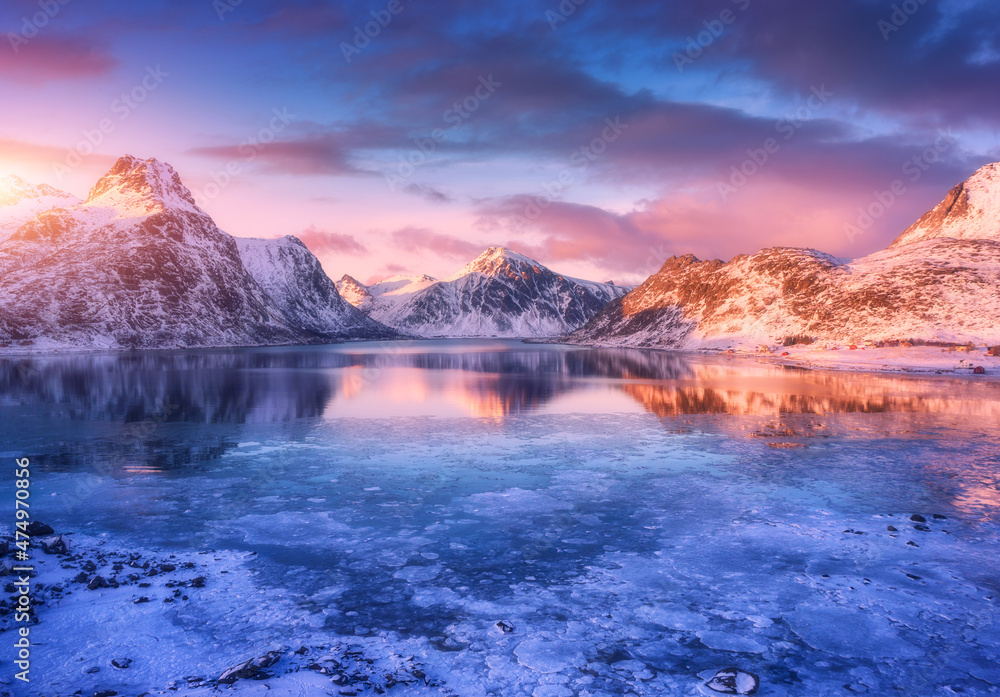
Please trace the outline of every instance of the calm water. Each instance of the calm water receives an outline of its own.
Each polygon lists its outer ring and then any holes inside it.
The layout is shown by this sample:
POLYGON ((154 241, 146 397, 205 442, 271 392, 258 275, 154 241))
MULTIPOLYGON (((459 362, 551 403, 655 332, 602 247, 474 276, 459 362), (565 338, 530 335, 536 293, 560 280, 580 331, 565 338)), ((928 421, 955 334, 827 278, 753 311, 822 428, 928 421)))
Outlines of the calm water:
POLYGON ((51 695, 110 686, 140 693, 192 673, 213 674, 273 643, 294 644, 348 637, 422 657, 431 673, 461 695, 697 694, 703 673, 735 664, 762 675, 762 694, 935 694, 945 686, 971 694, 998 693, 1000 651, 1000 382, 793 370, 741 360, 633 350, 594 350, 503 341, 358 344, 327 347, 0 359, 0 447, 6 457, 32 457, 34 515, 58 528, 117 545, 187 555, 214 549, 233 566, 194 603, 131 617, 134 607, 102 607, 118 623, 94 632, 78 612, 49 608, 37 632, 51 631, 36 654, 51 695), (129 673, 81 675, 80 661, 130 650, 138 662, 129 673), (490 630, 498 619, 509 619, 518 630, 503 637, 490 630), (913 529, 912 513, 925 515, 930 531, 913 529))

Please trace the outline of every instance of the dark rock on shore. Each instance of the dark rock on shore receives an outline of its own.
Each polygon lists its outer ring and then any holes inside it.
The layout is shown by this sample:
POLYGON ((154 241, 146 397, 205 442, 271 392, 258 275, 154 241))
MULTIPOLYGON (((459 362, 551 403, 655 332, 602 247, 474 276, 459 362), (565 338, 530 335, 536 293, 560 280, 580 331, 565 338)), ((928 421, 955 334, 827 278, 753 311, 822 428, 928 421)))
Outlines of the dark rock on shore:
POLYGON ((55 531, 52 527, 39 521, 31 521, 27 526, 25 531, 27 535, 35 537, 54 535, 55 531))
POLYGON ((53 554, 62 555, 70 553, 69 541, 62 535, 57 536, 43 537, 39 541, 43 551, 48 554, 53 554))
POLYGON ((250 659, 242 664, 231 668, 223 672, 218 679, 217 682, 221 684, 231 684, 240 679, 249 679, 257 677, 264 671, 278 662, 282 655, 279 651, 270 651, 262 656, 250 659))

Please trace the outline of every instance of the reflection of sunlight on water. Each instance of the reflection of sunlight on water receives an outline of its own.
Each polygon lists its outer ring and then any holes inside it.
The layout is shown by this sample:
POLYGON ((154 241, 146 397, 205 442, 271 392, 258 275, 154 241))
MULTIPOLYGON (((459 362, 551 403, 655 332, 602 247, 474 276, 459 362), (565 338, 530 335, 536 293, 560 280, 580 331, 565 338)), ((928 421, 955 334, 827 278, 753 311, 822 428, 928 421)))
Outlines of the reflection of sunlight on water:
POLYGON ((385 418, 411 416, 468 416, 499 421, 510 415, 542 410, 549 414, 641 412, 633 400, 625 400, 616 387, 603 383, 547 378, 543 375, 491 373, 457 370, 430 370, 422 368, 395 367, 366 372, 352 367, 340 372, 342 384, 339 396, 330 402, 324 414, 324 418, 385 418))
POLYGON ((349 368, 345 368, 341 374, 341 392, 344 399, 350 400, 360 395, 365 388, 366 378, 365 371, 359 366, 349 368))
POLYGON ((954 452, 929 452, 921 460, 922 478, 926 478, 925 483, 936 490, 936 494, 942 499, 947 500, 970 520, 983 520, 1000 521, 1000 438, 995 434, 973 434, 957 432, 942 435, 954 452))
POLYGON ((478 377, 471 380, 460 379, 449 383, 444 389, 444 393, 448 399, 462 408, 464 412, 473 417, 500 420, 520 407, 525 406, 515 403, 515 394, 509 393, 504 394, 500 391, 497 384, 499 375, 478 377))
POLYGON ((544 365, 523 348, 517 360, 502 361, 486 351, 472 355, 399 353, 388 356, 392 366, 373 371, 342 370, 342 389, 325 414, 330 418, 349 416, 385 417, 411 415, 469 416, 494 419, 544 409, 548 413, 589 413, 626 410, 610 391, 618 390, 658 417, 690 415, 776 416, 784 414, 925 413, 1000 418, 1000 391, 995 383, 974 384, 968 381, 869 374, 795 370, 750 361, 607 349, 557 352, 545 348, 544 365), (339 398, 355 402, 348 408, 335 405, 339 398))
POLYGON ((981 515, 986 511, 988 518, 995 519, 1000 516, 1000 491, 996 482, 992 486, 982 483, 972 482, 958 478, 955 482, 963 486, 961 490, 952 500, 952 504, 959 510, 971 514, 981 515))
POLYGON ((448 401, 441 388, 442 378, 441 374, 417 368, 405 367, 389 367, 372 370, 353 367, 336 372, 341 382, 339 393, 327 403, 323 415, 323 419, 354 418, 385 418, 423 416, 461 416, 463 412, 448 401))
POLYGON ((716 414, 770 416, 785 414, 913 413, 933 413, 995 418, 1000 422, 1000 394, 992 384, 970 384, 966 381, 903 378, 881 375, 811 371, 789 371, 770 366, 748 365, 694 365, 694 379, 654 383, 631 383, 622 385, 622 390, 642 404, 652 413, 662 417, 692 414, 716 414))
MULTIPOLYGON (((382 399, 394 404, 423 404, 430 401, 433 390, 419 369, 390 369, 378 382, 379 394, 382 399)), ((366 387, 374 389, 370 383, 366 387)))

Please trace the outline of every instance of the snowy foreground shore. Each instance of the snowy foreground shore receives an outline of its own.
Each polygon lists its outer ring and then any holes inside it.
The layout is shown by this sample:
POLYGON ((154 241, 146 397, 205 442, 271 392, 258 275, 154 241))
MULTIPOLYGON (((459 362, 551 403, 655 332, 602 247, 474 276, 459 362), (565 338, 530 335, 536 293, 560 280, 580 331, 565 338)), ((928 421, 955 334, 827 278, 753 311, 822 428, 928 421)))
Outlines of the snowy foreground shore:
POLYGON ((738 352, 732 355, 753 357, 759 360, 816 369, 868 372, 912 373, 966 375, 977 378, 989 377, 1000 378, 1000 357, 987 355, 986 349, 978 348, 968 352, 947 351, 938 347, 923 346, 904 348, 859 348, 855 350, 844 347, 834 350, 808 346, 793 346, 773 349, 771 354, 750 350, 738 352), (985 371, 980 374, 974 372, 978 365, 985 371))
MULTIPOLYGON (((869 693, 890 674, 920 695, 943 683, 995 694, 1000 674, 986 657, 995 647, 984 589, 966 581, 950 562, 959 539, 974 543, 984 531, 938 514, 891 514, 760 523, 742 531, 740 546, 772 545, 790 536, 809 540, 817 558, 787 580, 761 556, 759 570, 740 565, 749 588, 736 596, 717 595, 734 571, 713 555, 702 572, 714 568, 715 579, 698 572, 687 579, 701 591, 678 588, 669 576, 700 554, 692 546, 670 558, 645 559, 609 548, 606 559, 578 576, 532 589, 530 582, 513 585, 506 601, 480 599, 438 638, 358 625, 353 635, 329 631, 321 614, 303 608, 330 603, 328 596, 306 598, 260 581, 252 552, 204 550, 182 554, 120 546, 106 535, 64 534, 43 538, 48 554, 35 547, 33 591, 40 622, 33 628, 36 680, 46 697, 139 697, 444 695, 561 697, 617 695, 835 694, 800 683, 809 674, 826 675, 850 693, 869 693), (537 620, 541 604, 578 617, 556 631, 537 620), (809 586, 807 595, 788 605, 781 588, 798 595, 809 586), (673 669, 660 667, 664 651, 677 657, 673 669), (771 592, 761 591, 765 577, 774 579, 771 592), (705 654, 725 657, 711 665, 705 654)), ((414 585, 414 601, 429 607, 468 594, 469 588, 448 589, 435 582, 440 566, 427 557, 427 566, 402 566, 394 575, 414 585)), ((23 694, 5 675, 0 694, 23 694)), ((522 491, 528 510, 548 503, 522 491)), ((383 602, 378 589, 371 589, 372 602, 383 602)), ((280 539, 288 527, 273 529, 280 539)))
MULTIPOLYGON (((108 539, 73 533, 34 537, 31 594, 36 609, 32 635, 36 656, 29 687, 8 675, 0 676, 0 695, 81 695, 101 697, 218 695, 220 689, 231 695, 338 695, 383 694, 387 689, 418 686, 423 694, 436 694, 441 682, 428 675, 413 654, 401 655, 407 641, 389 642, 373 633, 334 641, 292 628, 291 618, 274 611, 281 602, 278 592, 257 587, 245 564, 253 553, 202 551, 184 555, 123 547, 108 539), (204 620, 226 617, 234 633, 246 633, 248 654, 239 656, 194 643, 184 629, 200 617, 204 620), (283 641, 259 644, 261 632, 283 641), (283 620, 288 621, 288 632, 275 631, 283 620), (177 677, 157 685, 164 672, 177 677), (146 686, 123 692, 123 684, 146 686)), ((0 616, 0 632, 13 637, 14 616, 5 605, 0 616)), ((0 567, 0 581, 11 582, 13 561, 8 555, 0 567)), ((413 694, 399 688, 393 694, 413 694)))

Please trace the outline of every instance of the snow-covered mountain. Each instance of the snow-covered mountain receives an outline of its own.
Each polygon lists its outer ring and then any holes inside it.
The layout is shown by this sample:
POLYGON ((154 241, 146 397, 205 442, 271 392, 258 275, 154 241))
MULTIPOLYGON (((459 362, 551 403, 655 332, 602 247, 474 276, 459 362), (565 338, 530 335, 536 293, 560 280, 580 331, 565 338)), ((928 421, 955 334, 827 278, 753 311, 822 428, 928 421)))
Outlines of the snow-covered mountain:
POLYGON ((982 167, 967 180, 953 188, 944 200, 923 216, 894 241, 892 246, 899 246, 934 238, 949 238, 967 240, 991 240, 1000 242, 1000 163, 993 163, 982 167))
POLYGON ((397 333, 372 319, 341 297, 336 286, 323 270, 319 261, 298 238, 291 235, 276 239, 235 238, 244 266, 278 308, 284 318, 299 329, 322 338, 337 339, 382 339, 396 337, 397 333))
POLYGON ((0 242, 5 241, 22 225, 44 211, 54 208, 72 206, 80 202, 78 198, 48 185, 33 185, 14 175, 10 175, 0 179, 0 242))
POLYGON ((427 287, 438 280, 426 275, 399 275, 388 278, 369 285, 364 285, 351 276, 346 274, 337 283, 338 290, 344 298, 354 306, 367 312, 372 311, 376 305, 383 306, 396 305, 414 293, 427 287))
POLYGON ((349 275, 345 274, 335 285, 341 297, 355 307, 364 310, 371 301, 373 297, 367 287, 349 275))
POLYGON ((551 337, 560 335, 580 326, 612 300, 625 294, 629 289, 612 285, 581 280, 557 274, 534 260, 501 247, 492 247, 452 277, 440 281, 427 276, 397 277, 366 287, 347 275, 338 283, 346 297, 380 322, 408 334, 429 337, 551 337))
POLYGON ((811 249, 774 248, 735 257, 730 262, 701 261, 691 255, 669 258, 660 270, 629 294, 611 304, 567 339, 573 343, 688 348, 736 346, 777 342, 788 336, 802 335, 825 341, 852 342, 897 338, 1000 344, 1000 165, 988 165, 950 192, 947 198, 886 249, 856 260, 841 260, 811 249))
POLYGON ((252 273, 243 262, 236 239, 219 229, 195 201, 174 170, 166 163, 124 156, 95 184, 86 201, 43 211, 17 228, 0 246, 0 343, 17 347, 44 348, 145 348, 256 345, 317 342, 347 335, 342 322, 365 330, 377 326, 337 296, 331 283, 325 290, 315 276, 316 267, 301 251, 270 256, 257 245, 258 253, 250 252, 252 273), (291 295, 281 280, 301 271, 305 273, 304 288, 291 295), (266 269, 266 258, 275 258, 276 268, 266 269))

